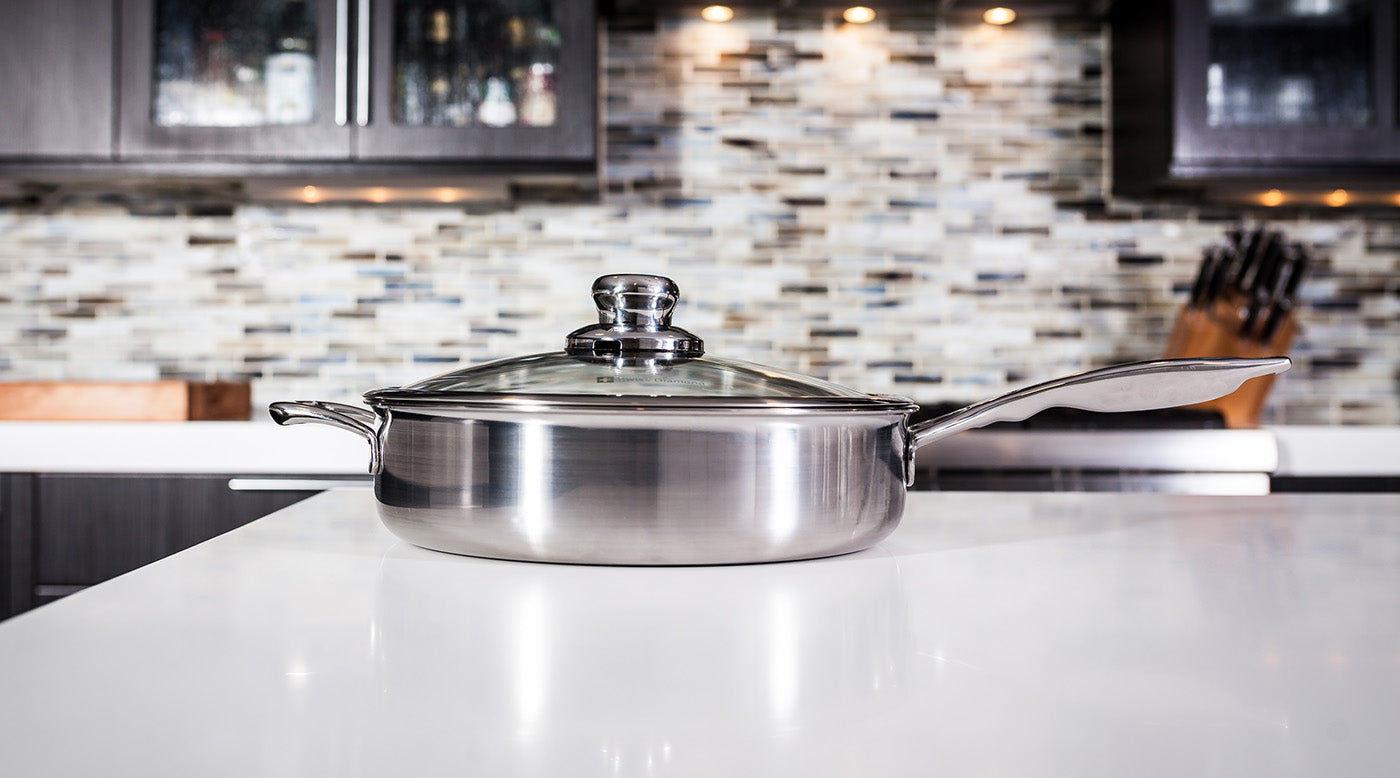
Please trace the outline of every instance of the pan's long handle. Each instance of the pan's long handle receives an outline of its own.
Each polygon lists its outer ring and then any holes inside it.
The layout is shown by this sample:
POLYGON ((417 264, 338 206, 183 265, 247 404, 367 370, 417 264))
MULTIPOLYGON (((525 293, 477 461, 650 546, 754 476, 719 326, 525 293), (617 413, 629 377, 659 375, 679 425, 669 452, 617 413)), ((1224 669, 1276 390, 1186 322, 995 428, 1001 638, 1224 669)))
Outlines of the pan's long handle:
POLYGON ((1104 368, 1045 382, 961 409, 910 427, 911 450, 964 430, 976 428, 1000 421, 1019 421, 1050 407, 1068 407, 1094 411, 1118 412, 1167 408, 1207 401, 1231 393, 1247 379, 1285 372, 1292 363, 1285 357, 1265 358, 1204 358, 1170 359, 1131 363, 1104 368))
POLYGON ((276 423, 283 425, 307 423, 322 423, 352 432, 363 437, 369 442, 371 449, 370 474, 380 474, 382 467, 382 442, 375 426, 378 418, 374 412, 362 407, 322 401, 273 402, 269 407, 270 414, 276 423))

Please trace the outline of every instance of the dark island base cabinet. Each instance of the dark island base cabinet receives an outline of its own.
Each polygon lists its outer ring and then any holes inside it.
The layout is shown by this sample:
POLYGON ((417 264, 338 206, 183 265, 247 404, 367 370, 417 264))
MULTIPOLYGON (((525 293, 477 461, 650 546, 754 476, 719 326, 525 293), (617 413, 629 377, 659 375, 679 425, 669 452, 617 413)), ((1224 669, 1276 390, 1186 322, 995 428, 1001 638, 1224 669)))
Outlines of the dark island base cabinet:
POLYGON ((69 474, 0 474, 0 558, 4 564, 0 585, 0 618, 4 618, 122 574, 199 543, 318 493, 315 489, 231 490, 229 475, 69 474))

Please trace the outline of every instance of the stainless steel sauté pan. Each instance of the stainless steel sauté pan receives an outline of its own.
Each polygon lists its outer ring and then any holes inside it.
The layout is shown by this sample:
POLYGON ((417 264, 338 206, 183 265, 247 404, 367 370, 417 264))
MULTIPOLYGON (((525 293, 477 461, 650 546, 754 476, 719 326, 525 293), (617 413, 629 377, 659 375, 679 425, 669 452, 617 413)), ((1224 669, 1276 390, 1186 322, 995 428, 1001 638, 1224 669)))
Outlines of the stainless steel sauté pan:
POLYGON ((368 408, 316 401, 273 403, 271 414, 281 425, 316 421, 350 430, 369 441, 379 514, 389 529, 413 544, 448 552, 515 560, 628 565, 722 564, 792 560, 851 552, 873 545, 893 531, 901 516, 916 449, 949 434, 1003 420, 1018 420, 1054 405, 1105 411, 1145 410, 1203 401, 1231 392, 1247 378, 1286 371, 1288 359, 1188 359, 1133 363, 1050 381, 916 425, 907 421, 917 405, 903 397, 872 395, 789 371, 706 355, 702 339, 670 323, 679 292, 673 281, 654 275, 611 275, 597 279, 592 290, 600 321, 572 332, 561 350, 472 366, 404 387, 374 390, 364 395, 368 408))

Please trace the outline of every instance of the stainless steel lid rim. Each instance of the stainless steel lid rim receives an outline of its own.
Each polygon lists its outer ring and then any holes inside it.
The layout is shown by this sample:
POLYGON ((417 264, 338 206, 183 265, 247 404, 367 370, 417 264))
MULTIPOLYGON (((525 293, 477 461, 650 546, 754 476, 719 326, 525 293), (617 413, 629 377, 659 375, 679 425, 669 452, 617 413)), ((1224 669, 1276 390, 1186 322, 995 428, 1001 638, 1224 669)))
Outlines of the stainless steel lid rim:
POLYGON ((375 408, 454 409, 506 409, 522 412, 551 412, 568 409, 607 413, 702 411, 740 411, 810 413, 907 413, 918 409, 918 404, 905 397, 872 395, 858 398, 833 397, 659 396, 629 395, 576 395, 533 393, 450 392, 405 389, 380 389, 364 394, 365 401, 375 408))

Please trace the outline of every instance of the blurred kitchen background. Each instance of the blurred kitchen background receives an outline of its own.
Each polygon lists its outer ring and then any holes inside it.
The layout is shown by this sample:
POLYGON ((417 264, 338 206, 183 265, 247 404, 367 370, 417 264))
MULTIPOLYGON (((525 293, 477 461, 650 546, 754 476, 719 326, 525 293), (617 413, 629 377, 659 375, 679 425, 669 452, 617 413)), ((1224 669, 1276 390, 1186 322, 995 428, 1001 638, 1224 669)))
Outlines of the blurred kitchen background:
MULTIPOLYGON (((599 7, 596 177, 574 165, 553 176, 547 165, 495 166, 484 191, 480 172, 426 163, 416 172, 433 180, 417 189, 371 165, 347 177, 345 167, 276 165, 271 179, 248 183, 239 162, 191 152, 185 168, 107 160, 91 166, 3 145, 0 221, 0 380, 251 379, 255 409, 290 397, 353 400, 365 390, 413 381, 459 364, 560 348, 565 333, 594 319, 588 285, 603 272, 653 272, 676 278, 684 299, 675 321, 705 338, 710 353, 788 367, 869 391, 899 393, 927 403, 981 399, 1028 382, 1116 362, 1159 357, 1206 248, 1224 242, 1230 228, 1262 222, 1313 248, 1315 262, 1299 292, 1295 368, 1276 384, 1265 413, 1266 424, 1400 425, 1400 209, 1381 185, 1370 199, 1296 204, 1348 184, 1315 179, 1267 198, 1268 182, 1227 194, 1113 195, 1112 10, 1108 3, 1031 3, 1007 26, 984 22, 980 8, 947 1, 879 7, 869 23, 846 23, 839 8, 780 2, 740 5, 727 23, 705 22, 695 6, 616 2, 599 7)), ((102 120, 130 109, 114 98, 85 107, 102 120)), ((123 1, 114 12, 118 24, 153 5, 123 1)), ((68 90, 62 78, 48 78, 39 89, 68 90)), ((114 118, 118 149, 132 138, 114 118)), ((1142 96, 1169 103, 1168 90, 1142 96)), ((22 66, 10 45, 10 73, 22 66)))

